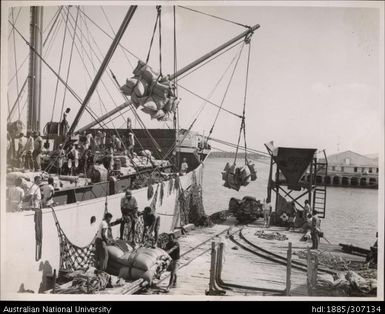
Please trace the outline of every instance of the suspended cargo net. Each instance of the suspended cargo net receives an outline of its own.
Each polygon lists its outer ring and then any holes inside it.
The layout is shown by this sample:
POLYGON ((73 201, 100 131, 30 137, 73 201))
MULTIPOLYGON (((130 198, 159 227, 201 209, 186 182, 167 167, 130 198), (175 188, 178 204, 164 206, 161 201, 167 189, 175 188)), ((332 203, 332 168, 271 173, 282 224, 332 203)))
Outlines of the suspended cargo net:
POLYGON ((150 115, 152 119, 163 121, 169 120, 170 113, 174 112, 176 107, 179 102, 175 94, 175 85, 166 78, 168 77, 162 78, 161 75, 153 71, 152 68, 142 61, 139 61, 137 66, 133 72, 134 76, 130 79, 126 79, 126 83, 120 89, 123 94, 131 97, 131 101, 136 108, 142 106, 141 110, 150 115))
POLYGON ((96 234, 90 244, 84 247, 80 247, 75 245, 68 239, 60 225, 55 212, 53 208, 51 207, 53 215, 57 229, 60 242, 60 270, 65 270, 74 271, 94 266, 94 258, 95 244, 96 234))

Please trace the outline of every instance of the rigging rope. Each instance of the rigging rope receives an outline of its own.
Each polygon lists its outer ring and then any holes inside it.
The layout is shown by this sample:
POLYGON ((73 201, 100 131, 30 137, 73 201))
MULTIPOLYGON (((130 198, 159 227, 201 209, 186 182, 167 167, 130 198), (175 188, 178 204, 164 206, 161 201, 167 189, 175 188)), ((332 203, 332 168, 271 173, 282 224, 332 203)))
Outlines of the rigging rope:
POLYGON ((160 9, 159 11, 157 7, 157 14, 156 19, 153 30, 151 39, 145 63, 148 64, 152 48, 153 42, 155 35, 158 24, 159 19, 160 15, 160 9))
POLYGON ((209 132, 206 142, 204 146, 207 145, 208 140, 210 137, 213 131, 217 120, 220 112, 224 103, 224 101, 226 97, 231 83, 233 78, 241 55, 243 50, 244 44, 245 43, 243 43, 239 52, 237 60, 235 64, 229 81, 224 94, 221 102, 220 107, 218 110, 212 126, 209 132))
MULTIPOLYGON (((11 9, 11 13, 12 19, 15 25, 17 21, 21 11, 22 7, 20 7, 15 20, 13 17, 14 12, 14 10, 13 6, 11 9)), ((8 35, 8 40, 9 40, 12 34, 13 30, 11 30, 8 35)))
POLYGON ((187 73, 185 74, 178 79, 181 80, 193 73, 202 67, 219 57, 229 51, 241 44, 242 44, 243 40, 240 40, 240 41, 234 44, 220 53, 212 57, 198 66, 189 71, 185 72, 187 73))
POLYGON ((249 68, 250 62, 251 42, 248 42, 249 47, 248 52, 247 65, 246 72, 245 89, 244 94, 243 111, 241 123, 238 140, 236 152, 235 151, 234 166, 236 163, 238 153, 238 149, 240 142, 241 136, 243 130, 244 140, 244 145, 246 149, 245 152, 245 164, 247 164, 247 153, 246 134, 245 117, 246 101, 247 97, 248 81, 249 68))
MULTIPOLYGON (((70 53, 70 57, 67 70, 66 79, 66 85, 68 82, 71 65, 73 53, 73 49, 75 40, 75 35, 78 22, 79 10, 79 5, 78 7, 75 24, 74 32, 74 36, 72 37, 72 41, 70 53)), ((67 89, 64 89, 64 93, 62 103, 60 117, 62 117, 66 94, 67 89)), ((69 13, 69 10, 68 11, 69 13)))
POLYGON ((243 24, 227 19, 217 16, 200 11, 193 9, 178 5, 180 6, 177 6, 186 10, 193 11, 193 12, 208 16, 213 18, 217 19, 234 24, 245 28, 250 28, 250 26, 243 24))
POLYGON ((159 59, 160 77, 164 76, 162 74, 162 45, 161 28, 161 6, 157 6, 157 8, 159 16, 159 59))
MULTIPOLYGON (((13 41, 14 55, 14 59, 15 69, 17 69, 18 68, 17 63, 17 58, 16 53, 17 55, 15 36, 15 32, 13 28, 12 30, 13 41)), ((18 96, 19 94, 19 81, 17 73, 17 70, 16 73, 16 89, 18 96)), ((18 115, 18 119, 20 120, 21 111, 20 110, 19 102, 17 101, 18 115)), ((14 17, 14 8, 12 8, 11 12, 12 20, 14 24, 16 23, 14 17)), ((18 98, 16 99, 18 100, 18 98)))
MULTIPOLYGON (((100 6, 101 9, 105 18, 106 19, 109 26, 111 30, 114 35, 115 37, 116 35, 116 33, 112 25, 109 20, 107 15, 103 8, 103 6, 100 6)), ((119 45, 119 47, 121 50, 127 61, 130 65, 133 70, 134 68, 134 67, 128 57, 125 50, 119 45)))
MULTIPOLYGON (((58 74, 60 76, 61 69, 63 56, 64 50, 64 46, 66 37, 68 21, 69 11, 68 9, 66 17, 65 26, 62 44, 61 49, 60 57, 59 61, 58 74)), ((53 120, 53 118, 55 110, 57 96, 59 81, 59 79, 57 79, 56 82, 55 90, 54 99, 51 117, 51 123, 53 120)))

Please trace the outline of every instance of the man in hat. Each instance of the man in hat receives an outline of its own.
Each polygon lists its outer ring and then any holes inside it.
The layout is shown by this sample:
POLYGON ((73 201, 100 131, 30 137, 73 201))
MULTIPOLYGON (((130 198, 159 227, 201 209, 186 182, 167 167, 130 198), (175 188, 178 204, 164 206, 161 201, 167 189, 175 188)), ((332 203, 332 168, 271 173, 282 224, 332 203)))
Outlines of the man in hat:
POLYGON ((120 228, 120 239, 123 240, 124 234, 124 229, 127 223, 130 230, 127 240, 131 239, 131 241, 135 246, 135 238, 136 224, 138 217, 138 208, 136 199, 132 196, 132 192, 127 188, 125 195, 121 200, 121 206, 122 220, 120 228))

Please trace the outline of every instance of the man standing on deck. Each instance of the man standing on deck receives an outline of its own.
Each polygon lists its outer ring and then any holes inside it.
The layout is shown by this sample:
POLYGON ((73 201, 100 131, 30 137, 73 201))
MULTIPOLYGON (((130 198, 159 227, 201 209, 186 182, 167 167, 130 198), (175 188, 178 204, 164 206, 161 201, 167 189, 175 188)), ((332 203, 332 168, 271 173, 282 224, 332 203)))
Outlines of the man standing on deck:
POLYGON ((165 249, 172 259, 170 266, 170 272, 171 270, 170 276, 170 280, 167 289, 168 290, 172 287, 176 288, 177 274, 178 267, 180 256, 180 248, 179 244, 176 239, 174 234, 170 232, 169 236, 169 240, 167 244, 166 245, 165 249))
POLYGON ((132 192, 128 189, 127 188, 125 195, 121 200, 121 206, 122 220, 120 228, 120 239, 123 240, 124 233, 124 229, 127 223, 128 224, 132 224, 128 227, 132 227, 130 229, 130 233, 127 240, 132 239, 132 243, 135 247, 135 238, 136 224, 138 217, 138 208, 136 199, 132 196, 132 192))
POLYGON ((25 155, 25 169, 29 170, 33 170, 33 160, 32 155, 34 148, 34 140, 31 135, 31 131, 27 131, 27 138, 26 143, 24 147, 25 155))
POLYGON ((310 249, 318 249, 320 234, 320 225, 321 221, 316 211, 314 209, 313 214, 311 221, 311 230, 312 248, 310 249))
POLYGON ((39 131, 35 131, 34 134, 34 142, 33 159, 34 167, 36 172, 40 171, 41 169, 41 156, 43 145, 43 141, 40 135, 40 133, 39 131))
POLYGON ((40 176, 35 176, 34 179, 34 183, 30 189, 29 188, 28 194, 30 198, 30 209, 35 211, 41 208, 41 193, 40 186, 41 180, 40 176))

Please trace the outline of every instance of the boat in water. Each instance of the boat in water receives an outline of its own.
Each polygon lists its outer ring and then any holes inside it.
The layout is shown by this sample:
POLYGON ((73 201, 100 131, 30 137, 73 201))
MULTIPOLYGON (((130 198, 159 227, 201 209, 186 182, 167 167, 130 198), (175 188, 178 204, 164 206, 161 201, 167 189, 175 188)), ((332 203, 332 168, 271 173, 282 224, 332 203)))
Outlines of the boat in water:
MULTIPOLYGON (((78 97, 63 74, 52 68, 45 58, 43 47, 55 31, 58 21, 67 21, 66 26, 73 24, 68 36, 72 37, 71 56, 81 38, 77 34, 77 19, 81 14, 83 21, 88 18, 80 7, 65 6, 58 8, 47 27, 48 31, 43 43, 43 7, 30 7, 31 22, 29 41, 23 36, 14 20, 9 22, 10 30, 29 46, 29 76, 25 79, 28 84, 28 110, 26 130, 40 131, 41 95, 44 72, 53 73, 58 82, 79 102, 77 113, 70 127, 65 117, 62 121, 49 121, 44 128, 42 138, 44 148, 41 154, 41 171, 26 170, 13 160, 12 153, 7 162, 7 185, 10 189, 18 177, 31 185, 35 176, 41 176, 44 185, 49 177, 53 178, 55 190, 52 204, 38 211, 30 210, 28 201, 23 203, 22 210, 13 211, 8 208, 5 218, 6 225, 4 282, 7 295, 22 292, 42 293, 50 287, 49 279, 60 270, 76 270, 92 264, 95 236, 105 213, 110 212, 114 218, 121 218, 120 200, 128 188, 139 204, 139 212, 148 205, 160 218, 160 233, 169 233, 188 224, 205 225, 207 218, 204 212, 202 196, 202 184, 205 161, 211 149, 208 142, 211 138, 192 131, 193 122, 188 128, 183 129, 178 126, 178 97, 176 79, 183 74, 200 66, 235 44, 247 45, 253 32, 260 26, 247 27, 245 31, 179 70, 167 75, 154 71, 147 61, 139 61, 131 76, 127 78, 125 84, 119 83, 108 65, 116 49, 121 46, 120 40, 139 6, 129 7, 119 29, 115 32, 110 46, 94 76, 84 99, 78 97), (97 86, 103 83, 101 77, 109 74, 125 102, 102 116, 95 116, 90 107, 90 101, 93 95, 98 94, 97 86), (84 136, 96 137, 103 132, 107 139, 118 138, 122 145, 121 149, 113 151, 87 147, 88 156, 82 159, 75 174, 70 152, 74 145, 81 145, 84 136), (130 119, 125 128, 106 128, 107 121, 128 107, 131 117, 140 128, 133 128, 130 119), (139 109, 159 123, 172 120, 173 128, 147 128, 138 114, 139 109), (78 130, 78 123, 87 110, 94 120, 78 130), (187 172, 181 171, 182 160, 188 164, 187 172), (135 144, 130 149, 130 133, 135 137, 135 144)), ((26 131, 22 127, 10 137, 10 147, 14 149, 21 133, 26 131)), ((18 105, 18 98, 8 115, 9 131, 14 124, 12 112, 18 105)), ((160 34, 160 20, 161 8, 157 7, 157 16, 151 46, 157 26, 160 34)), ((140 242, 144 222, 140 218, 136 238, 140 242)), ((118 236, 119 228, 113 227, 113 237, 118 236)), ((244 129, 244 115, 241 123, 244 129)), ((222 110, 222 103, 218 110, 222 110)))

